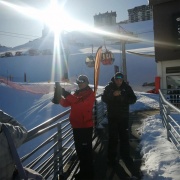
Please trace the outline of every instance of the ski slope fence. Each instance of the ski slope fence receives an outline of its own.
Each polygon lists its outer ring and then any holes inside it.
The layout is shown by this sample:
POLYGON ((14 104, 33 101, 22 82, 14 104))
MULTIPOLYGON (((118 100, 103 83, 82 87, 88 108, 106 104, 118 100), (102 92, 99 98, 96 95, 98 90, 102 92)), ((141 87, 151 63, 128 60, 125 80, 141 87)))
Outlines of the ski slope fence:
POLYGON ((3 83, 9 86, 10 87, 15 89, 24 91, 36 94, 47 94, 54 91, 54 82, 53 84, 51 83, 19 83, 13 82, 9 80, 2 77, 0 77, 0 83, 3 83))

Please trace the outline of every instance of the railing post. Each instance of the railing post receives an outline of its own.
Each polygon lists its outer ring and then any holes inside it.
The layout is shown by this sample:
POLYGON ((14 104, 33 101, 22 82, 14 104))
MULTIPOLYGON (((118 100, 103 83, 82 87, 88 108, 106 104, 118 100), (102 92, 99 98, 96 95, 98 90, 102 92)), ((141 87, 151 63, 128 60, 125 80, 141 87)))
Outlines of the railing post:
POLYGON ((163 108, 161 96, 159 96, 159 100, 160 112, 161 117, 162 115, 162 108, 163 110, 162 106, 163 108))
POLYGON ((58 141, 59 156, 59 167, 62 167, 59 173, 61 175, 64 173, 63 168, 63 156, 62 151, 63 153, 62 140, 62 124, 60 123, 58 123, 58 139, 59 143, 58 141))
POLYGON ((166 116, 165 113, 166 109, 166 105, 164 104, 161 96, 159 96, 159 102, 160 110, 160 114, 162 118, 162 122, 165 127, 166 127, 166 118, 165 120, 166 116))
POLYGON ((168 117, 164 120, 166 120, 166 125, 167 135, 167 139, 170 140, 170 132, 169 132, 171 129, 171 127, 169 123, 170 123, 170 118, 169 117, 170 113, 170 109, 168 105, 165 105, 166 113, 166 117, 168 117))
POLYGON ((57 146, 55 146, 54 150, 54 154, 55 156, 58 152, 57 158, 54 161, 54 174, 58 174, 59 178, 63 173, 63 163, 62 148, 62 130, 61 123, 58 123, 57 128, 57 135, 55 139, 54 137, 54 143, 57 143, 57 146))

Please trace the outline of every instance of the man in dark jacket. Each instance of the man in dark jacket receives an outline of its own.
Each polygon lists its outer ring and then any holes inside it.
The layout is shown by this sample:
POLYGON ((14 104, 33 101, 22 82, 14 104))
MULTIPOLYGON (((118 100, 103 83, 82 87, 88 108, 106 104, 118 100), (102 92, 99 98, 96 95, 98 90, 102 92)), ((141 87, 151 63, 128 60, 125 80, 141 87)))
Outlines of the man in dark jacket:
POLYGON ((119 140, 120 157, 124 162, 133 175, 138 175, 136 170, 135 170, 133 161, 130 155, 129 134, 128 135, 129 113, 129 105, 135 103, 137 99, 132 89, 128 84, 124 82, 123 78, 124 78, 123 74, 118 72, 115 75, 111 80, 111 82, 106 86, 102 96, 102 101, 106 103, 107 107, 108 117, 109 139, 108 150, 108 164, 113 166, 116 164, 118 140, 119 140))
POLYGON ((93 167, 92 146, 92 142, 93 124, 94 126, 93 119, 93 108, 95 100, 95 94, 92 89, 88 86, 89 82, 88 78, 84 75, 81 75, 77 78, 76 82, 78 85, 79 89, 74 92, 76 93, 72 94, 71 94, 65 90, 66 89, 60 87, 61 95, 62 95, 59 100, 60 105, 64 107, 71 107, 70 117, 69 118, 72 126, 76 152, 78 157, 80 161, 80 171, 79 173, 75 175, 75 179, 78 180, 92 180, 93 178, 93 167))

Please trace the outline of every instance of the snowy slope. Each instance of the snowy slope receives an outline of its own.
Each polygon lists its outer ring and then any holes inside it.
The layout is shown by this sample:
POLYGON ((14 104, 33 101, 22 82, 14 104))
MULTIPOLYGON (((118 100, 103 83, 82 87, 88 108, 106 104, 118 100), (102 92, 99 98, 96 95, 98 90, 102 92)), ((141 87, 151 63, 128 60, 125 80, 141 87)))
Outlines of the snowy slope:
MULTIPOLYGON (((52 55, 40 55, 36 56, 17 56, 4 58, 0 58, 0 76, 6 77, 11 75, 13 77, 13 81, 22 82, 24 79, 24 73, 26 73, 28 82, 40 82, 59 81, 60 77, 62 73, 61 67, 56 66, 57 61, 55 64, 55 71, 53 71, 54 64, 52 55)), ((66 37, 70 43, 68 44, 69 52, 68 64, 69 68, 69 75, 70 79, 74 79, 80 74, 86 74, 89 78, 91 83, 93 84, 93 79, 94 73, 93 68, 88 68, 85 63, 86 57, 92 53, 91 45, 94 45, 93 51, 95 56, 98 47, 104 45, 103 39, 101 35, 90 33, 70 32, 66 37)), ((126 59, 128 80, 131 86, 137 90, 143 90, 142 85, 145 81, 149 83, 154 82, 156 74, 156 64, 154 58, 149 58, 128 53, 127 52, 126 59)), ((145 21, 141 22, 121 25, 124 29, 138 33, 139 38, 143 39, 143 42, 130 44, 126 44, 126 49, 129 50, 142 51, 142 48, 153 48, 153 34, 152 30, 153 26, 153 21, 145 21), (148 33, 141 33, 146 32, 148 33)), ((106 48, 110 50, 114 53, 115 61, 113 65, 107 66, 101 65, 100 72, 100 76, 99 85, 106 85, 110 80, 114 73, 114 65, 120 66, 120 72, 122 69, 121 45, 113 45, 111 41, 106 41, 106 48)), ((54 44, 54 40, 51 35, 44 38, 40 38, 20 46, 13 48, 12 52, 14 53, 19 50, 26 52, 32 48, 40 50, 51 49, 53 53, 54 44)), ((116 27, 112 27, 115 33, 118 28, 116 27)), ((105 50, 105 46, 103 46, 103 50, 105 50)), ((150 86, 149 89, 153 89, 150 86)))

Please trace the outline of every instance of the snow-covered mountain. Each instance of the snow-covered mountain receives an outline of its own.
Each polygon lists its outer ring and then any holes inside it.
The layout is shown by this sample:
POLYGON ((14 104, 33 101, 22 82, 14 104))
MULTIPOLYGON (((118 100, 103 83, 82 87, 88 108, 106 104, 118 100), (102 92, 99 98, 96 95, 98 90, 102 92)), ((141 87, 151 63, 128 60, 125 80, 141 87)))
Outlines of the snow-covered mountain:
POLYGON ((1 46, 0 44, 0 52, 4 52, 8 51, 12 49, 11 47, 1 46))
MULTIPOLYGON (((17 47, 12 48, 11 51, 15 56, 15 52, 19 51, 23 52, 24 56, 16 56, 10 57, 0 58, 0 76, 6 77, 9 76, 13 77, 13 81, 23 82, 24 78, 24 74, 26 74, 28 82, 40 82, 59 81, 61 72, 62 71, 61 66, 58 67, 56 63, 53 55, 43 55, 41 51, 50 49, 52 53, 55 45, 53 36, 46 36, 32 41, 17 47), (29 49, 36 49, 40 55, 33 56, 29 56, 28 53, 29 49)), ((104 42, 104 35, 93 33, 88 32, 84 33, 80 32, 70 32, 66 33, 63 40, 68 48, 69 53, 68 60, 68 64, 69 70, 68 74, 71 80, 76 77, 80 74, 85 74, 90 78, 90 83, 94 83, 94 69, 86 66, 85 61, 86 57, 92 54, 92 44, 93 46, 93 53, 94 57, 99 46, 103 46, 104 51, 105 47, 109 50, 113 52, 115 58, 115 62, 111 65, 101 65, 100 74, 99 85, 106 85, 114 74, 114 65, 120 66, 120 72, 122 68, 121 45, 119 40, 113 41, 109 40, 104 42)), ((154 57, 148 57, 139 56, 129 53, 126 54, 127 74, 128 80, 131 86, 137 90, 141 87, 144 82, 148 82, 149 83, 153 82, 156 75, 156 65, 154 57)), ((153 20, 141 22, 126 24, 119 26, 106 28, 106 31, 110 31, 116 33, 126 31, 135 33, 141 41, 138 43, 126 43, 126 50, 140 52, 145 50, 149 51, 153 49, 153 20)), ((5 52, 1 52, 1 54, 5 52)))

